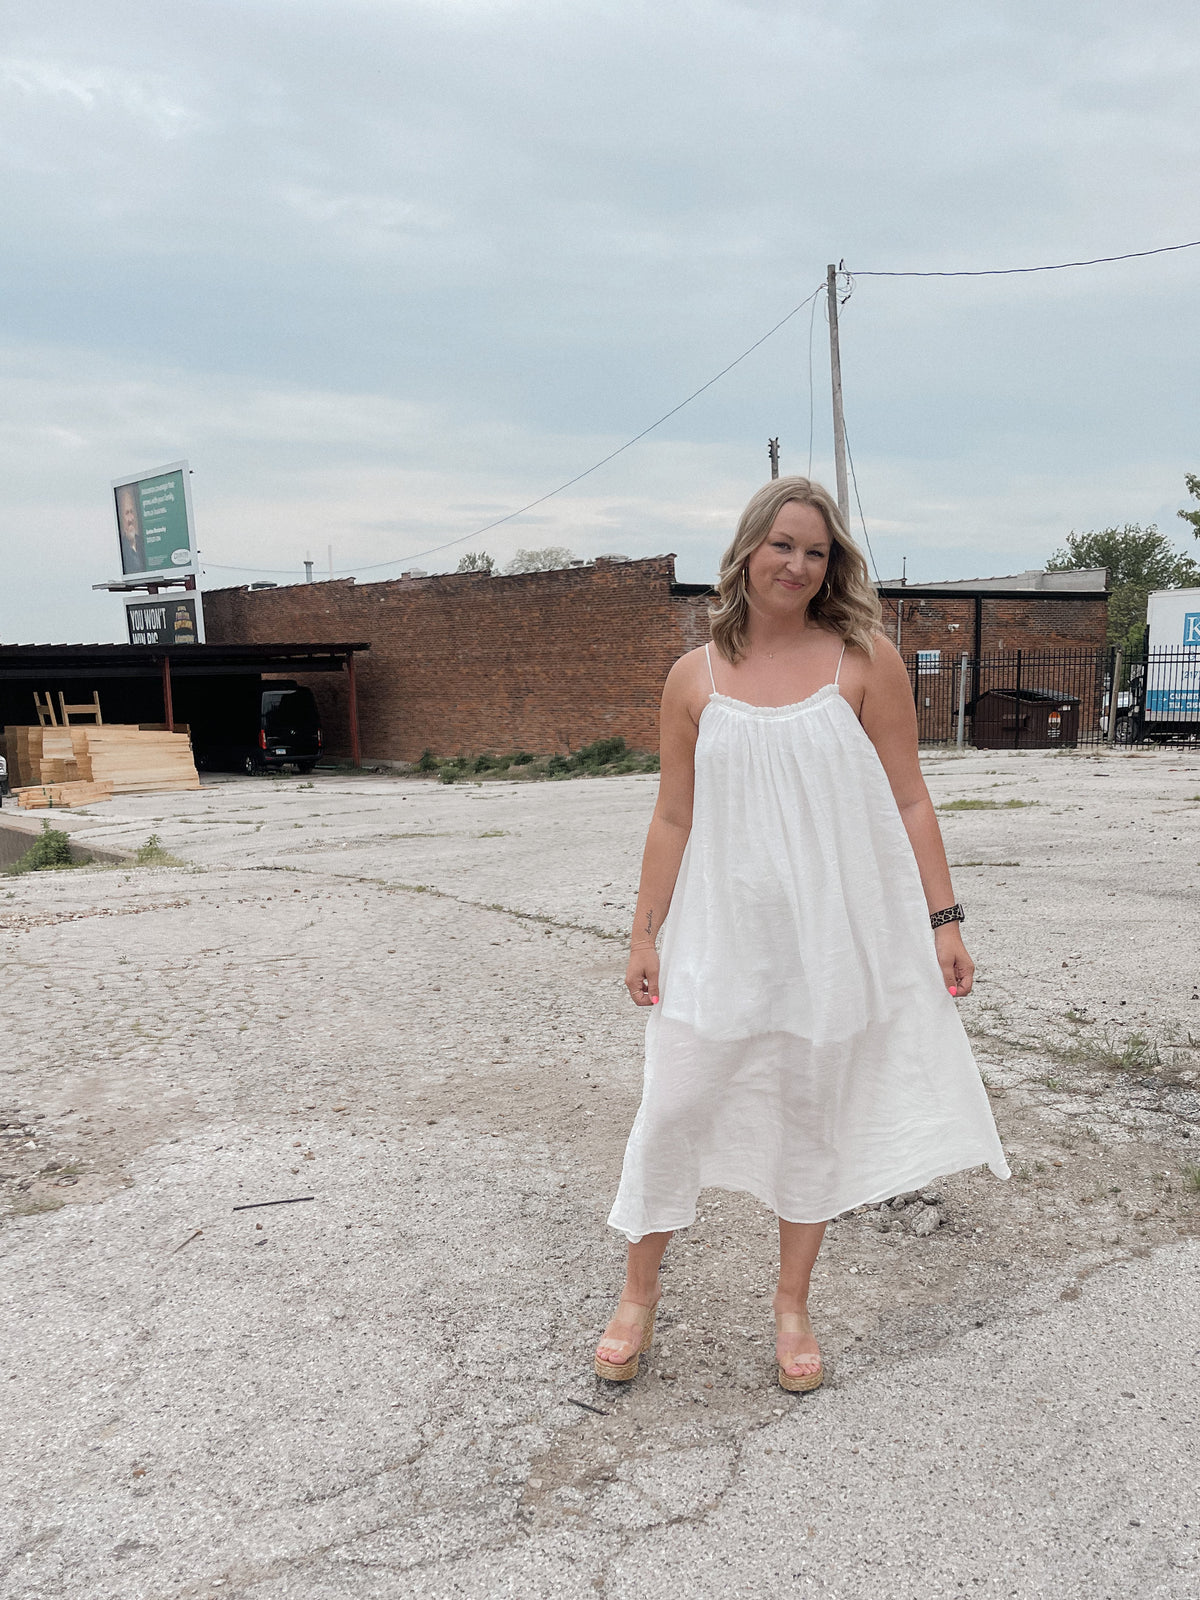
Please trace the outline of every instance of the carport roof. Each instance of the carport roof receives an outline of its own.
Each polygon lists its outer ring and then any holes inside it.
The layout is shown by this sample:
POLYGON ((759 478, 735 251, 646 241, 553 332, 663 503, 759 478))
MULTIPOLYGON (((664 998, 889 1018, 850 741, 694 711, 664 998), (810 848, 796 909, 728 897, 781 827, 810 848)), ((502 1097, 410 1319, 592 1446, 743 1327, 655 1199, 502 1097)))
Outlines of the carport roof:
POLYGON ((336 642, 332 643, 197 644, 181 645, 77 644, 0 645, 0 679, 11 679, 42 675, 67 678, 101 675, 119 677, 160 676, 166 658, 173 676, 204 675, 242 671, 302 672, 343 670, 355 653, 370 649, 366 642, 336 642))

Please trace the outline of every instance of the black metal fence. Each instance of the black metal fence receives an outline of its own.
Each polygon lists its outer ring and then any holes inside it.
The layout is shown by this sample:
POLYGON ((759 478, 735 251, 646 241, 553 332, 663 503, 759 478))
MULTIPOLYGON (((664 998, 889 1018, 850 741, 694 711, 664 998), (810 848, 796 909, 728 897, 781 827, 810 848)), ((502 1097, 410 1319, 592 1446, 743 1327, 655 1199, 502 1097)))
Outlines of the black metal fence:
POLYGON ((1130 743, 1195 741, 1200 734, 1200 649, 1161 651, 1129 661, 1112 647, 1099 650, 1075 648, 1040 651, 1009 651, 979 658, 925 650, 905 657, 913 692, 921 744, 974 746, 980 748, 1045 749, 1130 743), (1114 717, 1111 741, 1109 733, 1110 713, 1114 717))

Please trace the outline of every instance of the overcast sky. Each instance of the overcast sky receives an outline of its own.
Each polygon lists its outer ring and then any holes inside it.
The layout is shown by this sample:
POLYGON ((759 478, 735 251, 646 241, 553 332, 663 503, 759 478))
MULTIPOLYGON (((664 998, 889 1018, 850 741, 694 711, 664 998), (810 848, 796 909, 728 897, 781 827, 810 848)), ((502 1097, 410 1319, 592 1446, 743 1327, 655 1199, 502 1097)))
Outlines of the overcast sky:
MULTIPOLYGON (((857 270, 995 268, 1119 253, 1200 238, 1200 29, 1194 0, 907 0, 644 0, 157 0, 7 0, 0 32, 3 174, 0 640, 120 638, 120 602, 89 588, 119 570, 109 480, 187 457, 207 586, 301 578, 303 558, 366 578, 452 568, 463 550, 566 544, 580 555, 677 553, 681 579, 709 580, 746 497, 768 476, 766 439, 779 435, 784 472, 809 469, 810 327, 815 399, 812 474, 833 484, 825 309, 805 310, 666 425, 573 488, 483 538, 423 557, 583 471, 708 380, 821 284, 828 260, 857 270)), ((1184 549, 1184 472, 1200 472, 1197 388, 1199 250, 1071 272, 976 280, 857 278, 842 320, 847 427, 878 572, 918 580, 998 574, 1040 565, 1069 531, 1155 520, 1184 549)))

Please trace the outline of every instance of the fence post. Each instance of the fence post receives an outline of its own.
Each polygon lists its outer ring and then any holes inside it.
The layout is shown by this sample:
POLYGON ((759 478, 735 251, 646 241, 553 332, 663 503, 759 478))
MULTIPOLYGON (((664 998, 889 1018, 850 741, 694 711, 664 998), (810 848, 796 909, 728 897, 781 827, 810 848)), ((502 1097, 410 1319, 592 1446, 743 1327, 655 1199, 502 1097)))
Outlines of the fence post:
POLYGON ((1014 749, 1020 748, 1021 736, 1021 715, 1022 665, 1023 653, 1021 649, 1016 651, 1015 698, 1016 708, 1014 732, 1014 749))
POLYGON ((1123 667, 1123 649, 1118 645, 1114 653, 1108 711, 1106 743, 1110 745, 1115 742, 1116 722, 1120 680, 1123 667))
POLYGON ((966 686, 969 655, 964 652, 961 659, 959 673, 956 742, 957 749, 962 750, 965 745, 965 720, 966 686))

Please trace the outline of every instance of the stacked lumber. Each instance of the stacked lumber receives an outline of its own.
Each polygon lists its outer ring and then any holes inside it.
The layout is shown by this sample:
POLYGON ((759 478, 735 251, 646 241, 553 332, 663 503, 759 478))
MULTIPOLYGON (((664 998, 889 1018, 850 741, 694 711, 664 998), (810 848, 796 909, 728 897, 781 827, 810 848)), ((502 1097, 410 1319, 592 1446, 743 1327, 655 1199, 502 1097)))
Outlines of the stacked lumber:
POLYGON ((19 807, 23 809, 69 809, 112 798, 113 790, 111 782, 77 782, 51 783, 17 789, 14 793, 19 807))
POLYGON ((94 726, 48 727, 7 726, 4 731, 13 791, 80 785, 108 785, 108 793, 90 798, 107 798, 114 794, 173 791, 200 787, 187 732, 135 725, 107 724, 94 726))
POLYGON ((71 728, 72 736, 82 735, 86 741, 86 764, 80 760, 79 778, 111 782, 114 794, 161 792, 200 788, 200 780, 193 760, 189 734, 122 725, 106 724, 95 728, 71 728))

